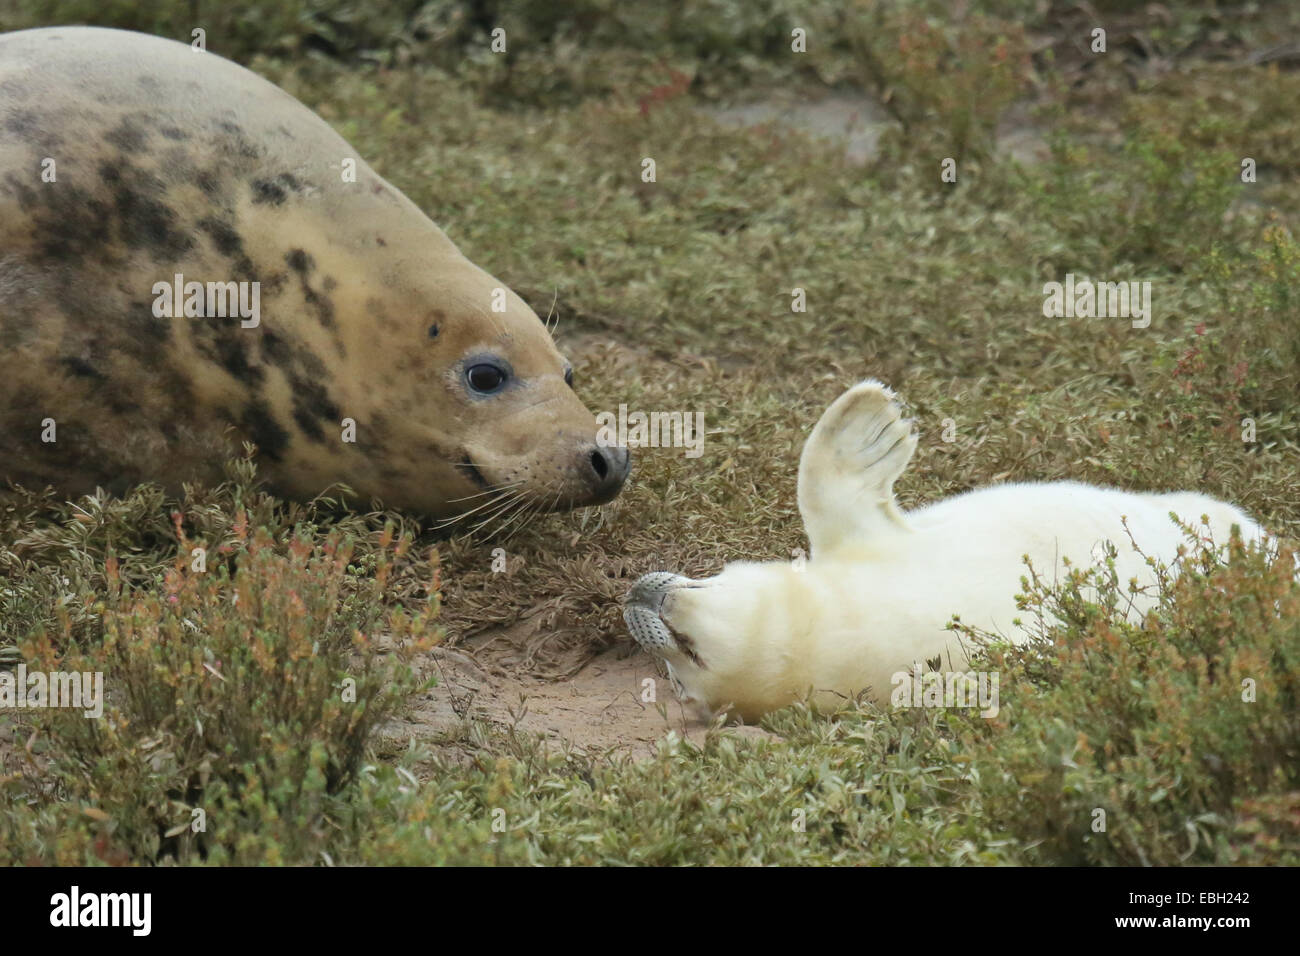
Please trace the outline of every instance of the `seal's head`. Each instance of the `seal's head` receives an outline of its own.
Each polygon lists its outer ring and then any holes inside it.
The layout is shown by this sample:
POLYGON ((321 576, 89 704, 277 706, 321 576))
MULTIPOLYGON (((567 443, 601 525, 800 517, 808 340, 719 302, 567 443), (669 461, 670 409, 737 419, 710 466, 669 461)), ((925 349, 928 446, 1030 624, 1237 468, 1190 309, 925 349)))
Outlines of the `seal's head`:
MULTIPOLYGON (((543 320, 504 283, 470 261, 413 202, 359 161, 354 184, 324 167, 287 173, 281 201, 262 201, 257 185, 266 174, 264 161, 232 173, 231 193, 240 198, 229 228, 254 263, 276 264, 285 278, 264 291, 260 354, 284 372, 291 393, 268 399, 270 410, 289 408, 288 421, 278 415, 287 438, 268 475, 276 487, 301 498, 339 481, 366 497, 443 519, 471 513, 478 522, 602 503, 617 495, 630 471, 627 449, 597 444, 598 424, 574 392, 572 366, 560 355, 543 320), (337 441, 340 418, 356 420, 355 441, 337 441), (321 383, 319 403, 291 392, 310 388, 321 383), (282 336, 285 347, 268 346, 266 334, 282 336)), ((286 168, 303 152, 330 156, 346 146, 310 112, 277 102, 272 117, 296 133, 292 148, 281 145, 272 129, 256 137, 285 151, 286 168)), ((250 435, 264 452, 268 435, 250 435)))
POLYGON ((608 502, 620 491, 630 467, 628 450, 597 443, 595 419, 573 392, 573 368, 557 351, 539 320, 515 332, 495 330, 487 336, 466 336, 443 378, 451 400, 461 406, 458 469, 476 492, 503 489, 531 497, 539 504, 558 509, 608 502))
POLYGON ((538 315, 504 283, 468 260, 448 237, 405 196, 360 163, 356 186, 324 173, 298 176, 299 189, 279 204, 249 202, 240 214, 244 244, 266 260, 282 259, 290 279, 270 295, 267 326, 276 315, 288 315, 307 370, 322 364, 330 383, 331 409, 317 410, 327 441, 298 440, 293 425, 281 473, 300 483, 299 495, 338 480, 381 502, 447 519, 463 514, 489 523, 536 511, 559 510, 607 502, 619 492, 630 470, 627 449, 598 444, 598 423, 573 390, 573 372, 538 315), (332 409, 357 421, 356 441, 342 445, 329 439, 332 409), (332 321, 301 320, 326 312, 332 321), (262 250, 260 236, 272 237, 262 250))
MULTIPOLYGON (((313 274, 350 276, 331 291, 336 314, 362 317, 338 330, 348 372, 333 375, 341 409, 359 408, 357 441, 353 446, 304 442, 292 447, 304 457, 291 470, 312 483, 343 479, 357 491, 437 517, 508 518, 527 511, 561 510, 606 502, 616 496, 630 471, 628 450, 598 443, 598 423, 574 391, 573 367, 557 349, 544 322, 516 293, 465 258, 431 222, 417 237, 383 231, 384 254, 371 256, 376 272, 362 280, 355 266, 355 250, 338 251, 317 244, 309 268, 313 274)), ((318 353, 328 366, 338 346, 323 342, 318 353)))
POLYGON ((450 500, 466 497, 464 511, 482 514, 488 501, 517 501, 519 509, 558 510, 607 502, 617 495, 629 473, 628 449, 598 443, 596 420, 575 393, 573 366, 559 353, 543 321, 510 289, 465 261, 455 272, 465 294, 451 294, 447 282, 441 284, 438 305, 416 331, 425 353, 416 367, 420 384, 409 397, 417 410, 423 388, 438 390, 441 400, 429 404, 432 414, 415 416, 409 426, 413 437, 429 435, 440 464, 450 464, 460 487, 450 500))
POLYGON ((720 576, 697 581, 668 571, 656 571, 642 576, 629 591, 624 603, 624 620, 634 640, 648 653, 665 662, 669 676, 682 698, 703 701, 709 698, 701 690, 719 661, 712 658, 713 651, 719 651, 722 663, 728 663, 728 645, 735 645, 727 631, 736 614, 744 614, 744 607, 749 604, 743 587, 722 587, 720 576))

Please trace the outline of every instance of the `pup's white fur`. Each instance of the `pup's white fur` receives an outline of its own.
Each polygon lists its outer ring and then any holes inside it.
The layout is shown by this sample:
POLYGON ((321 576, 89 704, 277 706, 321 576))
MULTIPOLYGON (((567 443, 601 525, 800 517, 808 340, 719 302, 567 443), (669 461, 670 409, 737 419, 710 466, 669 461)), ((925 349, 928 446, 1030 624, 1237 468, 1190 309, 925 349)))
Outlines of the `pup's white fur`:
MULTIPOLYGON (((892 393, 879 382, 866 381, 850 389, 826 410, 804 446, 799 473, 798 500, 812 552, 802 571, 792 562, 734 562, 714 577, 697 581, 664 574, 629 598, 629 626, 635 611, 655 613, 670 631, 647 641, 635 625, 632 632, 651 652, 663 657, 683 697, 714 709, 727 706, 748 721, 812 692, 823 703, 868 690, 877 701, 888 699, 892 675, 919 661, 941 657, 944 668, 965 669, 965 654, 948 624, 955 613, 964 623, 1020 642, 1028 638, 1015 605, 1026 554, 1038 575, 1059 576, 1066 556, 1076 568, 1093 565, 1105 541, 1113 545, 1119 581, 1152 585, 1155 574, 1142 554, 1171 565, 1187 539, 1169 513, 1225 544, 1234 524, 1246 540, 1259 539, 1260 527, 1236 507, 1196 493, 1144 494, 1069 482, 1000 485, 976 490, 903 515, 894 501, 893 486, 917 445, 892 393)), ((1151 597, 1138 597, 1134 614, 1149 606, 1151 597)))

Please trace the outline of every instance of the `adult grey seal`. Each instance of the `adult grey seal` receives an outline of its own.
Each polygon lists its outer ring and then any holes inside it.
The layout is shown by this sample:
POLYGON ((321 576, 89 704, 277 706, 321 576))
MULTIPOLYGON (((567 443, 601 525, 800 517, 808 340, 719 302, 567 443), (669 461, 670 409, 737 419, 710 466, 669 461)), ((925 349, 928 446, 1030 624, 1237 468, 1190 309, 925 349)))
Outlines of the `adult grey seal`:
POLYGON ((423 212, 370 168, 324 121, 284 91, 235 63, 171 40, 116 30, 62 26, 0 35, 0 478, 74 494, 153 481, 175 491, 185 480, 214 480, 244 440, 257 444, 260 473, 283 495, 307 499, 336 481, 395 507, 443 517, 480 506, 557 509, 600 503, 616 496, 629 470, 627 450, 597 445, 597 422, 571 389, 572 373, 541 320, 516 294, 467 259, 423 212))

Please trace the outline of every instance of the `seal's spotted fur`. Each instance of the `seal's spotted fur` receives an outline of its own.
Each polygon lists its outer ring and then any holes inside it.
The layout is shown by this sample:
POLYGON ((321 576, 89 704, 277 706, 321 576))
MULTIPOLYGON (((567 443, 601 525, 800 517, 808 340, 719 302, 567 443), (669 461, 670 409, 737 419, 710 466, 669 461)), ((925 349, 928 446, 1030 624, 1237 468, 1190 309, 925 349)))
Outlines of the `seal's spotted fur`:
POLYGON ((306 498, 338 480, 394 506, 443 515, 468 496, 505 488, 545 508, 607 500, 627 474, 626 452, 595 447, 596 421, 564 383, 568 368, 539 319, 524 302, 466 259, 419 209, 375 173, 328 125, 286 93, 231 62, 171 41, 109 29, 57 28, 0 35, 0 478, 72 494, 154 480, 174 490, 185 480, 218 478, 220 466, 246 439, 258 445, 260 470, 282 493, 306 498), (180 273, 189 281, 260 282, 261 325, 242 329, 237 318, 155 318, 151 287, 180 273), (465 383, 466 365, 486 355, 510 372, 498 395, 476 395, 465 383), (355 444, 340 440, 343 418, 357 422, 355 444), (57 442, 39 440, 46 417, 57 422, 57 442), (42 161, 54 159, 57 181, 42 182, 42 161), (342 177, 344 160, 355 160, 355 183, 342 177), (496 288, 505 296, 506 312, 491 310, 496 288))

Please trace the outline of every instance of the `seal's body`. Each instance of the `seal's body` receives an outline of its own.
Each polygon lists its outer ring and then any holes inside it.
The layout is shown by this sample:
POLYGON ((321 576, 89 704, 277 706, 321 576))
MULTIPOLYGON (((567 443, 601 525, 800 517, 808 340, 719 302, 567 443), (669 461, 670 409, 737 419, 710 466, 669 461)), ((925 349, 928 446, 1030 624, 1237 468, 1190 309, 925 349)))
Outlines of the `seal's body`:
MULTIPOLYGON (((1169 513, 1225 545, 1235 524, 1247 540, 1260 539, 1260 526, 1233 506, 1195 493, 1144 494, 1069 482, 1001 485, 976 490, 903 515, 896 505, 892 490, 917 444, 891 393, 877 382, 863 382, 832 404, 807 440, 799 469, 799 504, 812 549, 807 562, 732 563, 714 577, 696 581, 663 571, 644 576, 629 594, 626 617, 632 635, 651 653, 663 658, 684 697, 712 709, 727 707, 747 721, 813 693, 813 701, 828 705, 867 690, 879 702, 888 701, 895 675, 939 657, 941 671, 966 671, 965 652, 949 623, 956 614, 963 624, 1019 642, 1029 639, 1030 615, 1015 608, 1027 554, 1036 573, 1051 582, 1064 572, 1064 559, 1085 569, 1114 551, 1115 570, 1122 588, 1134 577, 1143 585, 1154 585, 1155 574, 1143 555, 1172 565, 1187 538, 1169 513)), ((1135 596, 1130 614, 1141 615, 1156 600, 1150 590, 1135 596)))
POLYGON ((0 478, 72 494, 154 480, 175 491, 185 480, 214 480, 245 440, 258 445, 259 472, 284 495, 308 498, 336 481, 392 506, 443 516, 463 510, 468 498, 554 509, 596 503, 616 495, 628 470, 626 451, 596 446, 597 424, 570 389, 571 372, 536 313, 501 283, 465 259, 431 220, 376 173, 327 124, 291 96, 234 63, 171 41, 112 29, 52 28, 0 35, 0 478))

